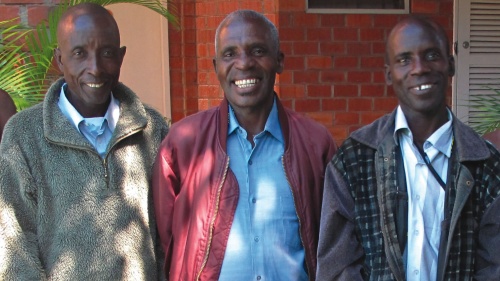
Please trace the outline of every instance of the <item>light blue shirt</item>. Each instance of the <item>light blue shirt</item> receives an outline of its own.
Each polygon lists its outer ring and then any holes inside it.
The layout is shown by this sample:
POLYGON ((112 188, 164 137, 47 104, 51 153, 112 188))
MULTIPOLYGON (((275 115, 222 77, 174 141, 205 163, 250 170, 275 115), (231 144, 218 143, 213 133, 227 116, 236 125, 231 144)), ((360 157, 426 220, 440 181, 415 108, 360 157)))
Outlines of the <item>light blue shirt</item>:
POLYGON ((103 159, 108 145, 110 141, 118 120, 120 112, 119 107, 119 101, 114 98, 112 93, 110 103, 104 117, 84 118, 68 100, 65 94, 66 82, 61 88, 58 105, 62 112, 79 132, 89 141, 103 159))
MULTIPOLYGON (((440 246, 441 224, 444 219, 444 212, 445 192, 428 168, 413 142, 413 135, 402 110, 399 106, 396 113, 395 138, 400 144, 402 152, 406 177, 408 197, 408 232, 406 250, 406 276, 408 281, 427 281, 436 280, 437 276, 438 255, 440 246)), ((448 162, 451 155, 453 133, 451 125, 452 121, 452 113, 448 110, 448 121, 432 134, 423 144, 423 148, 432 165, 443 181, 447 181, 448 162)))
POLYGON ((253 138, 255 144, 254 148, 246 138, 248 133, 239 125, 231 106, 229 110, 229 125, 227 147, 230 162, 229 167, 236 177, 239 185, 239 199, 229 237, 219 280, 254 280, 258 281, 267 280, 307 280, 308 276, 305 268, 304 249, 300 239, 298 219, 294 204, 291 189, 285 175, 282 160, 284 149, 284 142, 280 125, 275 101, 263 131, 253 138))

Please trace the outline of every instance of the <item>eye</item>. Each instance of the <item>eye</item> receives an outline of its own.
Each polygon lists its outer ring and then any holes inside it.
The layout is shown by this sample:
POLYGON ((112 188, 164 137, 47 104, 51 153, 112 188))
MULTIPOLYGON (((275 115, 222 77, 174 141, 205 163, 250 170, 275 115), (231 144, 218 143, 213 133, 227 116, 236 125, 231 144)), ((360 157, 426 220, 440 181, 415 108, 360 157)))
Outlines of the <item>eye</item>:
POLYGON ((109 58, 114 57, 116 52, 115 51, 110 49, 107 49, 102 51, 102 55, 103 57, 107 57, 109 58))
POLYGON ((402 57, 397 59, 397 63, 403 65, 408 65, 411 61, 411 59, 410 58, 405 56, 406 57, 402 57))
POLYGON ((256 48, 252 50, 252 54, 256 56, 262 56, 266 53, 264 49, 262 48, 256 48))
POLYGON ((74 56, 72 57, 79 58, 80 58, 84 56, 84 54, 83 50, 79 49, 75 49, 72 54, 74 56))
POLYGON ((442 57, 440 53, 439 52, 431 51, 433 52, 428 52, 426 55, 426 59, 430 61, 433 61, 438 59, 442 57))

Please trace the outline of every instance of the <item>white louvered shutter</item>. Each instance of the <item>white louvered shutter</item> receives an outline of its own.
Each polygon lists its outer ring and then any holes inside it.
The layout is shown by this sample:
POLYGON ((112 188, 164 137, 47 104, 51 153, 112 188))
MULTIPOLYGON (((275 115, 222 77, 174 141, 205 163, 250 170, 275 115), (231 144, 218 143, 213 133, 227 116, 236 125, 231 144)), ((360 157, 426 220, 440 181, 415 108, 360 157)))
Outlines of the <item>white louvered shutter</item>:
POLYGON ((453 109, 460 120, 471 123, 477 122, 477 118, 475 119, 471 110, 468 106, 469 101, 480 95, 491 95, 493 91, 484 87, 490 87, 496 89, 500 89, 500 0, 456 0, 455 35, 456 46, 457 54, 455 58, 457 68, 453 85, 454 87, 453 109))

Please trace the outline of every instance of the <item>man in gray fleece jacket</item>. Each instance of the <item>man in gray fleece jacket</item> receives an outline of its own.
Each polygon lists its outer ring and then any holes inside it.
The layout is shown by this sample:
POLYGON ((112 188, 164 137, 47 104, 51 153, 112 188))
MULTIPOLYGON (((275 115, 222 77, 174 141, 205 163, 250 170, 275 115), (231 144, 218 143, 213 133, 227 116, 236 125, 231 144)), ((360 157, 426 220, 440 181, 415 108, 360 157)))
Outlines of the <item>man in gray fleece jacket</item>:
POLYGON ((16 114, 6 126, 0 151, 0 280, 158 280, 163 257, 158 245, 150 189, 152 166, 159 144, 168 131, 168 127, 161 115, 143 104, 132 91, 118 81, 126 47, 121 47, 117 24, 107 10, 98 5, 86 3, 71 7, 62 17, 58 26, 58 47, 55 51, 55 57, 64 77, 53 84, 47 93, 44 102, 16 114))

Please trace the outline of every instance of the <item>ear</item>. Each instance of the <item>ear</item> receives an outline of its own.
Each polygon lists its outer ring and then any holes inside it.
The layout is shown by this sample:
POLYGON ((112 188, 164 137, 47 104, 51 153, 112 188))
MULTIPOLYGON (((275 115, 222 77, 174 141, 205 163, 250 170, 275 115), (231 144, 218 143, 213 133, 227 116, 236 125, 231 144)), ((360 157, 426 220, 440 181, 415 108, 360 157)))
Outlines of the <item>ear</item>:
POLYGON ((385 69, 384 71, 386 83, 388 85, 392 85, 392 80, 390 66, 387 64, 384 65, 385 69))
POLYGON ((277 58, 278 62, 278 68, 276 72, 279 74, 281 74, 283 72, 284 68, 284 59, 285 57, 283 52, 279 51, 278 54, 277 58))
POLYGON ((120 62, 120 66, 122 65, 124 57, 126 53, 126 46, 122 46, 119 50, 120 62))
POLYGON ((62 57, 61 50, 59 48, 55 48, 54 51, 54 57, 61 72, 65 72, 63 70, 63 63, 61 57, 62 57))
POLYGON ((450 77, 454 76, 455 72, 455 63, 454 58, 451 54, 449 57, 448 65, 449 63, 448 68, 448 74, 450 77))

